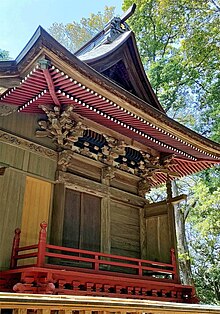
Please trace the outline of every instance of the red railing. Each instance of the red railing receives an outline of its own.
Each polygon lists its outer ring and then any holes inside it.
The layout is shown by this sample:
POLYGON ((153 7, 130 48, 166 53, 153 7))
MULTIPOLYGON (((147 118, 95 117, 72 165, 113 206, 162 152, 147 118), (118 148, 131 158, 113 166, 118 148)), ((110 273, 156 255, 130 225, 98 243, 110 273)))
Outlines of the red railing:
POLYGON ((29 266, 65 268, 66 267, 69 269, 79 268, 91 272, 102 273, 119 273, 122 275, 130 276, 141 279, 146 279, 147 276, 153 278, 158 278, 161 280, 165 279, 174 282, 178 282, 176 262, 174 249, 171 249, 171 264, 139 259, 96 252, 85 250, 64 247, 52 245, 46 243, 47 233, 47 223, 43 222, 40 225, 39 240, 37 244, 21 247, 19 247, 21 229, 16 228, 13 244, 10 268, 12 269, 16 268, 29 266), (31 258, 36 258, 36 263, 31 265, 25 264, 27 265, 18 266, 18 261, 31 258), (64 261, 68 261, 70 265, 64 266, 64 261), (47 261, 48 257, 51 260, 49 265, 47 261), (27 252, 31 250, 35 252, 27 252))

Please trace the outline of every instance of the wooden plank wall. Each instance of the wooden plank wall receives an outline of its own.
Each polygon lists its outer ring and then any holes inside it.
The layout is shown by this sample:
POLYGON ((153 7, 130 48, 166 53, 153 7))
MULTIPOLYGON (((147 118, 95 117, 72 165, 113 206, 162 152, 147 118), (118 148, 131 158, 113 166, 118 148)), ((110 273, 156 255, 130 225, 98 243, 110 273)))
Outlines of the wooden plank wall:
POLYGON ((16 171, 12 169, 6 169, 4 176, 0 176, 0 233, 0 270, 8 269, 10 262, 12 243, 14 235, 14 231, 16 228, 21 226, 21 222, 23 202, 24 197, 25 181, 25 174, 16 171))
POLYGON ((146 222, 146 254, 148 259, 157 261, 161 261, 169 263, 170 261, 170 249, 175 247, 175 243, 172 243, 171 236, 172 232, 174 232, 172 225, 169 218, 169 206, 165 203, 163 204, 159 203, 155 203, 145 207, 146 212, 145 216, 146 222))
MULTIPOLYGON (((40 223, 44 221, 49 223, 50 212, 51 204, 51 200, 52 184, 48 182, 31 177, 26 176, 26 180, 24 198, 22 213, 21 231, 21 235, 20 246, 25 246, 38 243, 39 233, 40 227, 40 223)), ((36 263, 36 259, 28 259, 19 261, 18 266, 36 263)))
POLYGON ((34 244, 38 242, 39 233, 40 227, 40 223, 44 221, 48 223, 49 221, 49 213, 51 201, 52 184, 48 182, 31 177, 26 176, 26 180, 24 198, 22 214, 21 232, 21 240, 20 244, 23 246, 34 244))
POLYGON ((115 201, 111 201, 111 206, 110 217, 111 223, 110 227, 111 245, 111 253, 118 255, 140 258, 140 233, 139 210, 137 207, 115 201))
POLYGON ((35 175, 47 179, 54 180, 55 176, 56 166, 56 160, 44 156, 40 154, 29 151, 16 146, 11 145, 7 143, 0 143, 0 149, 1 153, 0 158, 0 162, 8 165, 16 169, 21 170, 27 173, 35 175))
MULTIPOLYGON (((0 269, 3 270, 8 268, 10 263, 11 250, 15 227, 25 228, 26 223, 22 223, 22 215, 26 181, 26 176, 36 176, 27 180, 30 184, 30 180, 37 182, 37 180, 42 181, 42 192, 40 198, 44 193, 46 198, 48 195, 48 188, 45 189, 45 184, 50 186, 50 191, 52 190, 51 183, 46 182, 45 180, 55 180, 56 160, 22 148, 18 146, 5 142, 0 142, 0 163, 3 163, 7 165, 4 175, 0 176, 0 246, 0 252, 4 252, 4 254, 0 254, 0 269)), ((29 197, 29 208, 35 208, 35 213, 42 210, 40 201, 37 206, 34 199, 30 197, 26 191, 24 210, 27 209, 27 200, 29 197)), ((31 225, 31 229, 36 227, 39 233, 39 221, 33 220, 37 217, 32 215, 33 219, 31 225)), ((35 194, 36 191, 36 197, 40 195, 37 191, 36 186, 32 188, 35 194)), ((39 216, 39 220, 45 220, 42 218, 39 216)), ((30 212, 25 214, 28 216, 30 212)))
POLYGON ((38 138, 35 136, 35 132, 39 127, 37 121, 41 119, 46 119, 45 114, 24 114, 16 112, 13 113, 7 116, 2 116, 0 117, 0 121, 1 129, 10 133, 15 134, 22 137, 30 140, 36 143, 38 143, 42 145, 47 147, 54 148, 54 145, 50 138, 38 138))

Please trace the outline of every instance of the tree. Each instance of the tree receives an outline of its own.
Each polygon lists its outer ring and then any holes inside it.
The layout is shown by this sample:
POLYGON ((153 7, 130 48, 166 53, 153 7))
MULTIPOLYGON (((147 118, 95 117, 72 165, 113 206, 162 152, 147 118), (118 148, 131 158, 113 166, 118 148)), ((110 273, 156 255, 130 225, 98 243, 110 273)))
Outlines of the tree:
MULTIPOLYGON (((220 10, 219 1, 211 0, 138 0, 136 12, 128 21, 130 26, 135 32, 142 60, 151 83, 161 103, 169 115, 204 135, 218 141, 220 140, 220 124, 218 119, 220 110, 219 94, 220 80, 220 66, 219 33, 218 29, 220 10)), ((210 221, 220 222, 220 217, 216 214, 219 210, 215 201, 220 188, 219 169, 207 171, 190 179, 195 181, 192 185, 187 179, 174 183, 175 193, 184 192, 190 195, 188 202, 176 208, 177 230, 180 264, 184 283, 192 283, 190 277, 190 264, 192 264, 192 270, 199 295, 203 302, 219 303, 219 267, 218 263, 219 257, 219 233, 215 232, 210 221), (189 256, 186 243, 188 237, 188 244, 190 248, 191 258, 189 256), (198 216, 198 212, 203 216, 204 226, 198 216), (204 227, 209 225, 210 229, 204 233, 204 227), (207 287, 211 288, 207 294, 207 287)), ((123 6, 125 10, 132 4, 133 0, 124 0, 123 6)))
POLYGON ((198 288, 198 294, 201 300, 206 303, 213 303, 220 304, 220 187, 218 183, 213 191, 213 186, 208 185, 206 181, 201 179, 196 182, 194 187, 192 188, 194 196, 195 205, 192 209, 190 219, 191 224, 187 227, 190 234, 189 241, 190 250, 193 258, 192 269, 194 274, 195 282, 198 288), (212 189, 212 194, 210 190, 210 189, 212 189))
POLYGON ((0 61, 7 60, 9 60, 9 52, 4 50, 0 49, 0 61))
MULTIPOLYGON (((219 82, 220 69, 219 64, 220 57, 218 24, 220 11, 217 2, 206 0, 181 0, 177 1, 173 0, 138 0, 136 13, 129 21, 130 26, 134 31, 136 35, 142 59, 148 74, 150 81, 155 91, 167 113, 192 127, 206 136, 212 136, 218 137, 219 128, 216 127, 216 123, 214 119, 216 112, 220 110, 217 89, 219 82), (200 119, 195 114, 196 109, 202 113, 200 119)), ((123 7, 125 10, 132 4, 133 0, 124 0, 123 7)))
POLYGON ((91 14, 89 18, 82 18, 79 23, 74 21, 65 25, 62 23, 53 23, 49 30, 52 36, 55 38, 70 51, 74 52, 81 47, 100 31, 101 31, 110 19, 114 16, 115 8, 111 7, 105 6, 104 13, 99 12, 96 14, 91 14))

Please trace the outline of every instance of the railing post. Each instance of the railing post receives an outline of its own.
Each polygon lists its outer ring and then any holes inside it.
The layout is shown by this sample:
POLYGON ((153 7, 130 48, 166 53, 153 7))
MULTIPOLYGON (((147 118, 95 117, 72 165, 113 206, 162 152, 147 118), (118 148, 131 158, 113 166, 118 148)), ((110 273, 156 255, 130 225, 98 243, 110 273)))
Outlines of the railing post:
POLYGON ((175 251, 172 247, 171 252, 171 262, 173 267, 174 273, 173 278, 175 282, 178 282, 177 268, 177 264, 176 259, 175 251))
POLYGON ((99 271, 99 256, 97 255, 95 255, 95 266, 94 264, 95 268, 95 271, 99 271))
POLYGON ((37 256, 37 266, 39 267, 43 267, 45 262, 46 245, 47 233, 47 224, 46 222, 42 222, 40 225, 41 229, 39 233, 38 251, 37 256))
POLYGON ((19 247, 20 237, 21 230, 18 228, 16 228, 15 231, 15 233, 13 241, 11 257, 10 265, 10 269, 12 269, 16 267, 17 265, 17 259, 13 258, 17 255, 17 251, 19 247))
POLYGON ((143 275, 142 266, 142 262, 139 261, 138 264, 139 268, 138 269, 138 274, 141 278, 143 275))

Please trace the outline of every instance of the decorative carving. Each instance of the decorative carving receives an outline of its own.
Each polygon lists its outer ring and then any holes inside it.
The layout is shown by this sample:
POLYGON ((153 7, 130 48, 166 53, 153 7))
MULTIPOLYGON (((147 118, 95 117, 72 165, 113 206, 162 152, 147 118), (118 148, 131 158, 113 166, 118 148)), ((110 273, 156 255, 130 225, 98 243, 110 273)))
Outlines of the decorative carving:
POLYGON ((0 101, 0 117, 5 116, 7 116, 17 111, 18 107, 18 106, 6 104, 2 104, 0 101))
POLYGON ((71 161, 73 153, 72 153, 69 151, 65 150, 59 153, 58 164, 58 170, 67 171, 68 166, 71 161))
POLYGON ((115 171, 116 171, 115 167, 111 166, 104 166, 106 167, 102 168, 102 178, 105 179, 111 180, 114 179, 115 175, 115 171))
POLYGON ((168 154, 170 155, 163 156, 161 159, 161 165, 166 169, 170 168, 169 167, 169 166, 174 165, 176 164, 174 160, 174 154, 168 154))
POLYGON ((68 106, 62 109, 57 106, 49 106, 41 105, 40 107, 46 114, 49 120, 40 120, 38 123, 41 129, 36 131, 36 137, 49 137, 53 139, 60 147, 65 148, 72 148, 73 144, 78 141, 79 137, 83 137, 83 132, 88 128, 80 121, 76 121, 72 115, 73 106, 68 106))
POLYGON ((119 164, 118 168, 122 170, 130 173, 134 173, 135 172, 131 170, 134 170, 130 168, 127 163, 127 158, 123 157, 122 160, 123 161, 119 164))
POLYGON ((149 192, 151 188, 150 182, 148 180, 142 179, 138 182, 138 195, 142 197, 145 197, 145 194, 149 192))
POLYGON ((105 138, 108 144, 103 146, 102 151, 101 161, 109 165, 113 165, 115 160, 116 159, 120 156, 125 156, 126 152, 125 149, 126 145, 124 141, 122 140, 115 139, 115 138, 104 135, 105 138))
POLYGON ((129 29, 128 25, 124 22, 122 22, 121 18, 117 17, 114 17, 110 22, 110 24, 106 27, 109 28, 107 38, 107 42, 111 43, 112 42, 122 33, 129 30, 129 29))
POLYGON ((29 150, 42 156, 42 155, 51 159, 57 160, 57 153, 51 149, 43 147, 43 146, 37 144, 21 138, 2 131, 0 131, 0 139, 4 142, 9 143, 10 145, 22 147, 20 148, 24 149, 29 150))
POLYGON ((89 147, 89 143, 88 142, 84 142, 83 146, 84 144, 84 146, 81 150, 80 148, 80 153, 85 156, 92 158, 93 156, 93 155, 90 151, 89 147))

